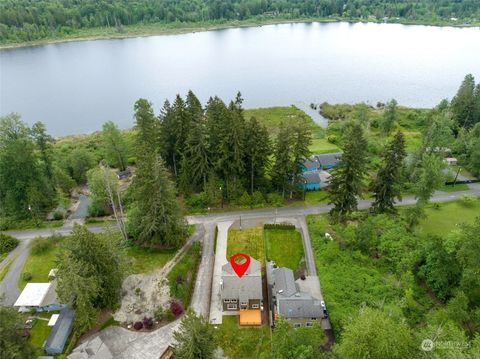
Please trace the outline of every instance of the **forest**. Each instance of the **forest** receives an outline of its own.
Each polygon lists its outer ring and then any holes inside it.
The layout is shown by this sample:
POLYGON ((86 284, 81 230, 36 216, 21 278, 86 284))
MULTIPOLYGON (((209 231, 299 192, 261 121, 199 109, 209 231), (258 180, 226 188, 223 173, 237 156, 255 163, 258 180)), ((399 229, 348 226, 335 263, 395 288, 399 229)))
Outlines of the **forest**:
POLYGON ((321 19, 363 21, 383 21, 385 17, 394 22, 440 24, 445 23, 460 24, 477 22, 480 18, 480 3, 475 0, 461 0, 455 1, 439 0, 352 0, 348 1, 338 0, 231 0, 227 1, 211 0, 144 0, 134 1, 112 0, 107 1, 35 0, 0 0, 0 43, 19 43, 49 38, 67 38, 76 34, 83 29, 113 29, 120 34, 126 31, 125 27, 136 25, 157 24, 170 25, 181 28, 183 24, 221 24, 226 22, 252 20, 260 23, 266 20, 282 20, 321 19))

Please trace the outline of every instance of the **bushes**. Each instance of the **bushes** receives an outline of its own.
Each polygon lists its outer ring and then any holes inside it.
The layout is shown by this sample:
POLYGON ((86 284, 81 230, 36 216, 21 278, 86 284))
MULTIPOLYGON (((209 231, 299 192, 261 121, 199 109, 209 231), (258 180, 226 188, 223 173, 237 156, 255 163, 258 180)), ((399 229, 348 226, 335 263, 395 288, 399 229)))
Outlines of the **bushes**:
POLYGON ((22 275, 23 280, 27 282, 31 280, 32 278, 32 276, 30 272, 24 272, 22 275))
POLYGON ((143 322, 139 321, 135 322, 133 326, 135 330, 141 330, 143 327, 143 322))
POLYGON ((152 329, 153 327, 153 319, 149 317, 144 317, 142 321, 143 325, 144 328, 148 330, 152 329))
POLYGON ((35 255, 43 254, 44 253, 50 250, 61 240, 62 236, 58 235, 53 235, 51 236, 46 238, 42 237, 37 237, 33 239, 29 246, 30 246, 30 252, 35 255))
POLYGON ((11 252, 19 243, 19 240, 11 236, 1 233, 0 234, 0 254, 7 253, 11 252))
POLYGON ((184 311, 184 309, 181 303, 177 301, 173 300, 170 303, 170 309, 173 315, 178 318, 184 311))
POLYGON ((270 224, 268 223, 264 225, 264 229, 278 229, 291 230, 295 230, 295 225, 291 224, 280 223, 278 224, 270 224))

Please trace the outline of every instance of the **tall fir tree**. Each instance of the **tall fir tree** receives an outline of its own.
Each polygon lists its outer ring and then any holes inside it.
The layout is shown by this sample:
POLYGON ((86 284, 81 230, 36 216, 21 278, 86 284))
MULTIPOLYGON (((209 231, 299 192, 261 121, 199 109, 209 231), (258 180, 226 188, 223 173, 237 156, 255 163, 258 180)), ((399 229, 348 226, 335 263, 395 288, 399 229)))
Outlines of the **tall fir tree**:
POLYGON ((385 108, 382 120, 380 122, 380 129, 383 136, 388 136, 390 133, 394 128, 396 124, 397 118, 397 103, 395 99, 392 99, 392 100, 388 102, 386 108, 385 108))
POLYGON ((157 143, 159 138, 159 124, 155 116, 150 102, 145 99, 138 99, 134 106, 135 117, 136 143, 136 152, 141 155, 145 150, 150 151, 154 151, 155 153, 159 153, 159 147, 157 143))
POLYGON ((188 173, 191 182, 194 187, 198 188, 199 184, 202 191, 205 191, 207 180, 207 176, 211 169, 211 161, 209 147, 209 138, 205 123, 202 121, 197 123, 193 122, 188 141, 186 150, 187 166, 184 170, 184 172, 188 173))
POLYGON ((457 93, 451 102, 451 107, 455 121, 459 127, 469 128, 473 126, 475 122, 474 117, 474 98, 475 80, 472 74, 468 74, 465 78, 460 87, 457 93))
POLYGON ((345 142, 343 149, 343 155, 336 168, 332 170, 332 175, 330 181, 330 204, 334 205, 330 212, 332 216, 335 220, 344 221, 350 213, 357 209, 357 196, 361 195, 363 188, 368 166, 367 159, 367 142, 364 136, 362 126, 356 123, 346 135, 345 142))
POLYGON ((173 336, 176 343, 173 350, 175 358, 182 359, 209 359, 214 358, 214 352, 216 348, 215 339, 212 326, 208 324, 202 316, 197 316, 191 309, 181 320, 178 330, 174 332, 173 336))
POLYGON ((383 166, 378 172, 373 187, 373 191, 375 195, 375 199, 372 206, 374 211, 378 213, 383 213, 387 212, 391 213, 395 212, 394 202, 395 198, 401 199, 402 169, 404 165, 404 160, 406 155, 405 146, 405 140, 402 132, 397 132, 393 140, 387 145, 383 155, 383 166))
POLYGON ((276 138, 274 150, 274 155, 275 161, 271 171, 272 183, 276 189, 282 192, 282 198, 285 198, 285 193, 289 190, 292 176, 291 167, 293 159, 291 151, 292 134, 287 126, 282 122, 280 125, 278 134, 276 138))
POLYGON ((152 136, 145 136, 155 119, 151 105, 147 102, 141 102, 135 109, 135 115, 137 131, 136 145, 137 153, 137 170, 131 188, 133 202, 129 213, 128 232, 137 242, 143 245, 153 247, 178 247, 186 237, 186 226, 176 199, 175 189, 163 162, 157 151, 156 142, 151 143, 152 136))
POLYGON ((245 136, 245 162, 248 175, 248 179, 250 190, 250 194, 253 194, 255 190, 255 186, 262 184, 269 161, 269 157, 271 153, 271 149, 268 131, 266 127, 260 124, 254 116, 246 123, 245 136))

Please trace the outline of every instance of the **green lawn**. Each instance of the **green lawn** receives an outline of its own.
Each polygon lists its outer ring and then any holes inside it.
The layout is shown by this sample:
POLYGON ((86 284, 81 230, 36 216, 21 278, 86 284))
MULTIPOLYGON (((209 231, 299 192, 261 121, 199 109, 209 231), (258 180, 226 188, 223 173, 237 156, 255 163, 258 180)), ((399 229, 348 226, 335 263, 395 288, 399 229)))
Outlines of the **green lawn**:
POLYGON ((223 323, 215 329, 215 337, 219 346, 223 349, 225 356, 231 359, 254 359, 259 358, 261 352, 271 351, 271 335, 270 328, 266 325, 258 328, 248 327, 240 327, 238 323, 240 317, 236 316, 223 316, 223 323))
POLYGON ((263 227, 254 227, 256 228, 241 229, 243 230, 235 229, 230 229, 228 234, 227 251, 227 258, 230 258, 233 254, 240 253, 248 254, 250 256, 261 262, 262 264, 265 263, 265 257, 263 233, 263 227))
POLYGON ((421 233, 439 235, 444 235, 454 229, 458 224, 465 223, 472 223, 476 217, 480 216, 480 199, 478 199, 470 204, 465 204, 463 200, 459 200, 451 202, 439 203, 429 205, 426 210, 427 218, 422 220, 416 229, 421 233))
POLYGON ((300 232, 296 230, 280 229, 267 229, 265 232, 267 247, 268 259, 273 261, 280 267, 286 267, 295 270, 299 267, 300 262, 304 256, 302 238, 300 232))
POLYGON ((195 242, 188 250, 177 264, 171 270, 167 277, 169 282, 170 292, 171 296, 180 300, 183 304, 184 308, 188 307, 190 302, 201 257, 201 247, 199 242, 195 242))
POLYGON ((161 250, 145 248, 140 247, 135 245, 125 249, 125 253, 128 257, 132 259, 132 264, 129 268, 129 272, 134 274, 137 273, 147 273, 152 271, 156 269, 162 268, 175 254, 175 250, 161 250))
POLYGON ((32 278, 29 282, 35 283, 44 282, 48 282, 48 275, 51 269, 55 268, 55 263, 57 254, 59 251, 59 247, 58 243, 48 249, 44 252, 40 254, 30 254, 27 259, 21 272, 18 283, 19 288, 22 289, 26 286, 27 282, 23 278, 22 274, 25 272, 29 272, 32 276, 32 278))
POLYGON ((52 329, 53 328, 48 326, 48 321, 46 320, 35 319, 33 325, 32 329, 30 331, 30 337, 29 339, 32 345, 35 347, 37 355, 45 355, 42 349, 43 344, 46 340, 52 329))
POLYGON ((327 139, 323 138, 314 137, 312 141, 312 143, 310 147, 310 151, 314 154, 321 154, 326 153, 339 152, 341 151, 339 147, 337 145, 330 143, 327 139))
POLYGON ((456 184, 455 186, 451 185, 444 185, 438 190, 445 192, 454 192, 468 190, 469 188, 468 184, 467 184, 461 183, 463 184, 456 184))

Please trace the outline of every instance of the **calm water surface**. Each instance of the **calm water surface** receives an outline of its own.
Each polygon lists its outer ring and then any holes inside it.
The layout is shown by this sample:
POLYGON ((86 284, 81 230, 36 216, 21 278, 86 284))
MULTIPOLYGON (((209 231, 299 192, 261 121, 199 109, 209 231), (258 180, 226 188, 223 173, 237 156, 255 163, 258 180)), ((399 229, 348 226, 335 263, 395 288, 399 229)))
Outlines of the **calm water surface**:
POLYGON ((51 134, 59 135, 99 130, 103 121, 112 120, 124 128, 133 125, 133 103, 141 96, 152 101, 157 113, 166 98, 172 99, 176 93, 185 94, 191 88, 204 103, 210 95, 216 94, 229 101, 239 89, 245 98, 245 107, 262 107, 281 105, 319 103, 324 101, 352 103, 362 101, 373 104, 395 98, 400 104, 421 107, 432 107, 444 98, 452 98, 466 73, 471 73, 480 81, 480 28, 409 26, 386 24, 311 23, 307 24, 287 24, 176 35, 113 40, 76 42, 0 51, 0 114, 4 115, 12 111, 19 112, 27 123, 43 120, 51 134))

